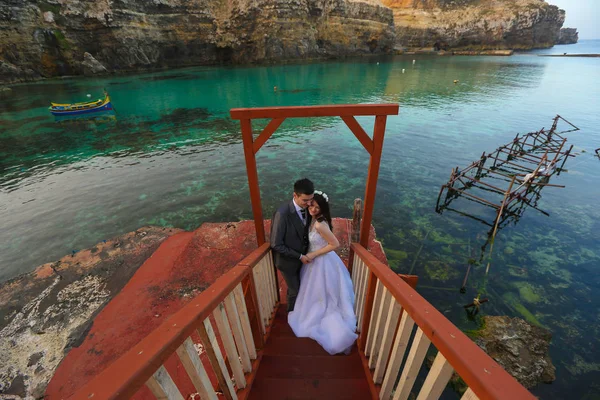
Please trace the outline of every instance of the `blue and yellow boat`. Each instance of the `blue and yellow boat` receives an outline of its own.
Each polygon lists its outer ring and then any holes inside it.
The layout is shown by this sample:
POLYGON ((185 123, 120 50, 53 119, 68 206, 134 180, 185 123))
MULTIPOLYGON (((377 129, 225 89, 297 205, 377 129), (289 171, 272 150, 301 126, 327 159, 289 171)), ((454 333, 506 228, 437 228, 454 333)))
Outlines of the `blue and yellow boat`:
POLYGON ((113 110, 109 95, 106 91, 104 99, 99 99, 95 101, 65 104, 57 103, 51 103, 49 109, 52 114, 56 116, 76 115, 81 114, 103 111, 113 110))

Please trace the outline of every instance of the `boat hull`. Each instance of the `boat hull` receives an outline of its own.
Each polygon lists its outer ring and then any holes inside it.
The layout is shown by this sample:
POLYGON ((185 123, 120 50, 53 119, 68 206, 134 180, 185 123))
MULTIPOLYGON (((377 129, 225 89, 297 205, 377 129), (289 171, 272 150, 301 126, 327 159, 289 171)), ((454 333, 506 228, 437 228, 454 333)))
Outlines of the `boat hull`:
POLYGON ((97 112, 104 111, 113 110, 112 104, 109 102, 97 107, 78 110, 56 110, 50 109, 51 114, 55 116, 77 115, 97 112))

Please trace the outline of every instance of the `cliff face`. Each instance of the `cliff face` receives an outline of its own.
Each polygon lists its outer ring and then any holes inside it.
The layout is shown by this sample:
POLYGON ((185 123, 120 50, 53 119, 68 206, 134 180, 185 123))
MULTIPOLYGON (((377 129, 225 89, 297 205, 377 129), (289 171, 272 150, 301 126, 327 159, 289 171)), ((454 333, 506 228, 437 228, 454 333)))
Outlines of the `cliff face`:
POLYGON ((561 28, 558 40, 556 44, 574 44, 578 42, 578 32, 576 28, 561 28))
POLYGON ((397 36, 397 45, 405 47, 431 47, 469 49, 525 49, 551 47, 556 42, 565 18, 565 12, 541 0, 382 0, 384 4, 393 9, 397 36))
POLYGON ((391 52, 394 47, 428 47, 464 49, 526 49, 552 46, 558 39, 565 15, 564 11, 541 0, 380 0, 283 0, 3 0, 0 4, 0 82, 13 82, 53 76, 88 74, 166 67, 223 63, 263 62, 310 58, 334 57, 391 52))
POLYGON ((6 82, 61 75, 81 74, 87 71, 113 71, 232 62, 246 62, 354 55, 387 52, 393 48, 394 33, 392 11, 375 0, 151 0, 4 0, 0 6, 0 81, 6 82))

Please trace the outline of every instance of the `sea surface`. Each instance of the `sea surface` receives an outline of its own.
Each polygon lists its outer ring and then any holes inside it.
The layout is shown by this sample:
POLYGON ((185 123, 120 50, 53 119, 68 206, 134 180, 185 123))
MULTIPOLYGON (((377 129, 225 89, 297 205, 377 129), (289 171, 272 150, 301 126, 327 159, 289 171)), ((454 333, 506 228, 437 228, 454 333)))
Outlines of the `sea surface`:
MULTIPOLYGON (((600 399, 600 159, 593 150, 600 147, 600 58, 538 57, 546 53, 600 53, 600 40, 505 57, 413 56, 349 59, 345 61, 246 67, 203 67, 98 78, 64 78, 14 86, 0 98, 0 280, 7 280, 45 263, 149 224, 193 230, 205 222, 232 221, 252 218, 239 123, 230 119, 229 109, 239 107, 372 103, 400 103, 400 115, 388 118, 373 224, 395 271, 420 275, 418 291, 462 329, 475 329, 481 321, 466 314, 463 307, 479 294, 490 301, 482 305, 479 315, 505 315, 520 317, 552 331, 551 356, 557 370, 554 384, 537 386, 532 392, 544 399, 600 399), (543 187, 535 207, 526 207, 519 217, 508 220, 498 232, 491 255, 480 250, 486 244, 494 211, 463 199, 454 200, 451 208, 439 213, 434 209, 441 186, 448 181, 452 167, 463 167, 520 134, 549 127, 557 113, 581 129, 566 135, 575 155, 549 183, 566 187, 543 187), (92 118, 57 120, 48 113, 49 102, 73 102, 99 98, 105 88, 109 93, 117 112, 92 118), (459 292, 468 264, 473 266, 463 295, 459 292)), ((367 153, 339 118, 286 120, 258 154, 257 159, 265 215, 269 217, 278 204, 290 198, 293 181, 307 176, 329 195, 334 216, 351 218, 353 199, 363 196, 368 163, 367 153)), ((373 129, 373 118, 359 118, 367 133, 373 129)), ((254 130, 259 131, 268 121, 255 121, 254 130)))

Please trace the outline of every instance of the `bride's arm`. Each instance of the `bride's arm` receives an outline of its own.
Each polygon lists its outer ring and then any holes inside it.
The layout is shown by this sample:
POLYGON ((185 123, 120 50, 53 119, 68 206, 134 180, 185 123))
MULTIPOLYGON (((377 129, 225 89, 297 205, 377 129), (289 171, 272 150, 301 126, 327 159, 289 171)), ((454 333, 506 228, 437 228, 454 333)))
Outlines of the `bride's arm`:
POLYGON ((308 253, 306 256, 312 260, 318 256, 322 255, 335 250, 340 247, 339 241, 331 231, 328 224, 325 222, 315 222, 315 228, 320 235, 328 242, 328 245, 320 249, 313 252, 308 253))

